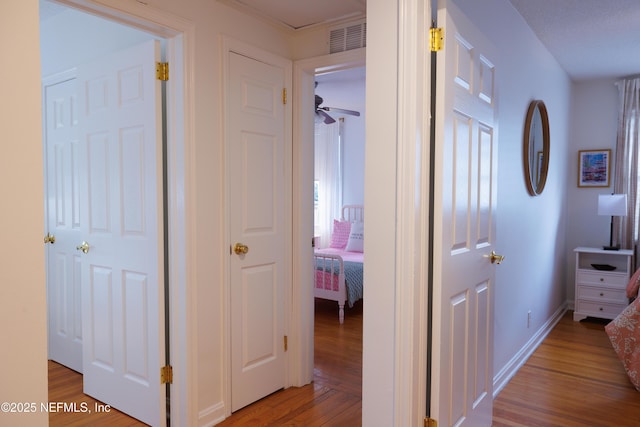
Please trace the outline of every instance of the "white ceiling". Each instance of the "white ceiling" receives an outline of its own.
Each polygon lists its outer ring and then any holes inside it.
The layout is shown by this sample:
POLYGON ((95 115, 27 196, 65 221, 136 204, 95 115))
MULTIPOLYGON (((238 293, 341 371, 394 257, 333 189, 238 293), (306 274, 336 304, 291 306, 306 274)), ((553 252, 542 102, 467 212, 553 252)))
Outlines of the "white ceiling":
POLYGON ((640 0, 510 0, 542 42, 574 80, 581 80, 610 77, 621 77, 640 73, 640 0))
MULTIPOLYGON (((619 77, 640 73, 640 0, 509 0, 560 64, 574 80, 581 80, 611 77, 619 77)), ((221 0, 236 7, 241 7, 284 24, 290 28, 297 29, 320 23, 330 22, 350 17, 365 17, 366 0, 221 0)))
POLYGON ((295 30, 315 25, 348 19, 364 18, 366 13, 366 0, 247 0, 220 0, 234 7, 260 15, 287 27, 295 30))
MULTIPOLYGON (((640 74, 640 0, 509 0, 514 6, 569 75, 575 80, 615 77, 640 74)), ((229 5, 262 17, 292 29, 299 29, 323 23, 328 23, 349 19, 365 18, 367 0, 218 0, 229 5)), ((41 0, 41 16, 58 13, 62 8, 54 4, 41 0)))

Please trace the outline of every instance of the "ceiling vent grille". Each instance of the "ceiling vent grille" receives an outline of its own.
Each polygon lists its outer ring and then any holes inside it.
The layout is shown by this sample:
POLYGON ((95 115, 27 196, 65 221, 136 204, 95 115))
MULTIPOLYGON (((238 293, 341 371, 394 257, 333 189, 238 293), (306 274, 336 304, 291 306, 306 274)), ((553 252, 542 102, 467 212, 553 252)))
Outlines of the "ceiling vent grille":
POLYGON ((355 24, 351 24, 344 26, 329 29, 329 54, 340 52, 366 47, 366 22, 360 22, 355 24))

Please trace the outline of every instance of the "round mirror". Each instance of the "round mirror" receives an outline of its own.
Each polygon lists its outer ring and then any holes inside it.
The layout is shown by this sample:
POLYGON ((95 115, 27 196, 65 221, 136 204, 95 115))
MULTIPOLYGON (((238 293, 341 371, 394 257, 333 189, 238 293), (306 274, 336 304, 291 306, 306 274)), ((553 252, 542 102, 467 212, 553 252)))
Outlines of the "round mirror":
POLYGON ((540 100, 535 100, 530 103, 525 122, 523 142, 524 142, 524 169, 525 179, 528 191, 533 196, 541 194, 544 188, 546 181, 548 169, 550 144, 548 115, 544 102, 540 100))

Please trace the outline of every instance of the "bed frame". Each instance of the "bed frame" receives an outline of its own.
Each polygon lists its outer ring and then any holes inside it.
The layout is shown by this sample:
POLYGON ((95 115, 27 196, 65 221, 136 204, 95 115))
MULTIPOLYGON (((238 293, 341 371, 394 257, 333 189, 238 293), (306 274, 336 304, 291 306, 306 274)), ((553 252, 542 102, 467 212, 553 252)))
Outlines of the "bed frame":
MULTIPOLYGON (((336 254, 324 254, 315 252, 314 257, 314 297, 338 302, 339 312, 339 322, 341 325, 344 321, 344 306, 347 299, 347 291, 345 283, 344 268, 344 262, 341 256, 336 254), (330 274, 324 272, 332 272, 337 270, 339 274, 330 274)), ((342 209, 342 216, 341 220, 347 220, 351 222, 360 222, 364 221, 364 207, 361 205, 345 205, 342 209)))

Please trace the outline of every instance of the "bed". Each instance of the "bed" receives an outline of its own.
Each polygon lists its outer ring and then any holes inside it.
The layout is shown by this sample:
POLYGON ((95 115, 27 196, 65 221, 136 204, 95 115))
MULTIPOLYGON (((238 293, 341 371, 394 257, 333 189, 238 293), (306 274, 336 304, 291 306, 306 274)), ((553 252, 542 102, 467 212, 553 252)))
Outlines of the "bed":
POLYGON ((621 361, 630 380, 636 390, 640 391, 640 298, 638 298, 640 285, 640 268, 634 274, 628 284, 626 290, 627 297, 631 299, 635 298, 618 316, 605 326, 605 330, 609 338, 616 353, 621 361))
POLYGON ((363 297, 363 249, 364 235, 363 231, 364 211, 362 205, 344 205, 340 220, 334 220, 331 242, 328 248, 318 249, 314 252, 315 269, 314 280, 314 297, 338 302, 339 311, 339 324, 344 323, 344 310, 345 302, 350 308, 357 301, 363 297))

